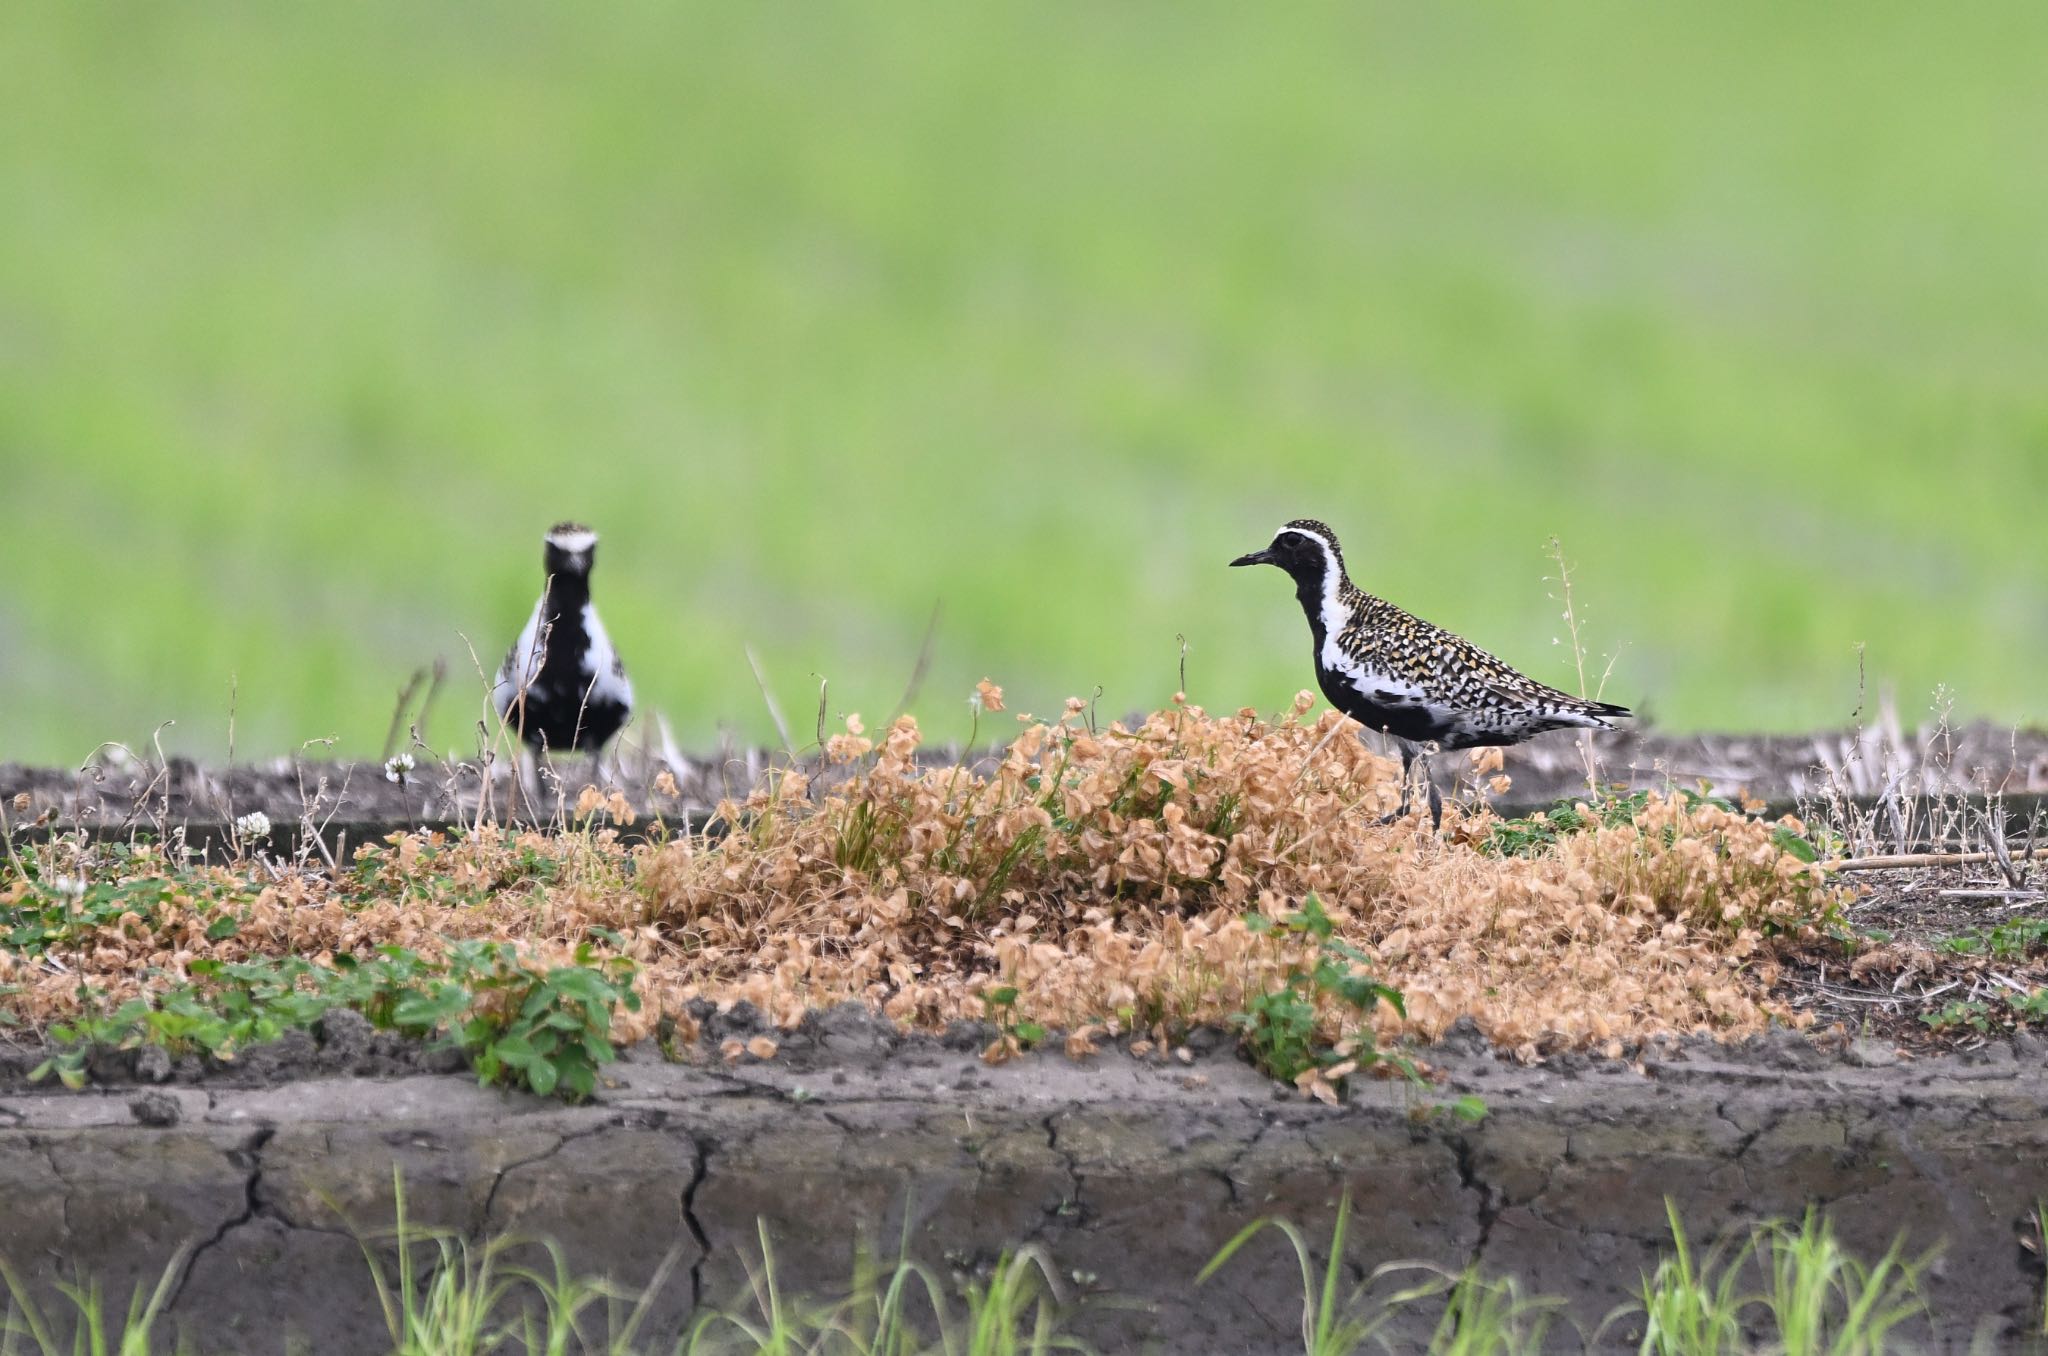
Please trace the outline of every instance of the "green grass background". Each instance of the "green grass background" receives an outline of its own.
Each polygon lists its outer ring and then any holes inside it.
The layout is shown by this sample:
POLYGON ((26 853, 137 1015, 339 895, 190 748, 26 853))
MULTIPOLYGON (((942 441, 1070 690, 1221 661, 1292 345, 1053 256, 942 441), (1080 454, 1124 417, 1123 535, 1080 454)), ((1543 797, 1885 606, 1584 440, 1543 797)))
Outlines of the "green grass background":
POLYGON ((1963 712, 2022 722, 2048 718, 2048 102, 2039 92, 2048 10, 2037 6, 1067 4, 74 4, 28 2, 0 17, 0 757, 67 760, 174 718, 167 745, 218 755, 236 682, 239 749, 269 754, 321 735, 373 754, 403 676, 438 653, 467 677, 442 705, 435 740, 462 744, 482 697, 461 636, 492 666, 531 605, 545 525, 575 515, 603 530, 597 596, 643 695, 690 743, 769 727, 742 649, 750 642, 802 728, 827 676, 834 710, 885 714, 901 692, 933 603, 946 608, 921 711, 942 736, 966 732, 965 696, 985 673, 1031 710, 1101 686, 1111 710, 1157 703, 1173 690, 1182 633, 1196 700, 1274 708, 1311 680, 1306 629, 1279 574, 1224 568, 1294 514, 1323 516, 1342 532, 1356 579, 1554 682, 1571 678, 1543 542, 1564 539, 1595 652, 1620 651, 1608 692, 1670 725, 1770 728, 1843 721, 1857 701, 1857 643, 1910 721, 1946 683, 1963 712))

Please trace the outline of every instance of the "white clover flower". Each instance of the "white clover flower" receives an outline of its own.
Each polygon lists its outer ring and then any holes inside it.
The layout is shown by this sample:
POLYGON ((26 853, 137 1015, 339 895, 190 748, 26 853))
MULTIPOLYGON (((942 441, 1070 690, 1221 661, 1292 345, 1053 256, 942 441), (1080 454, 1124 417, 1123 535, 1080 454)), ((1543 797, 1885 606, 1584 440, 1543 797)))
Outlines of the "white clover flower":
POLYGON ((87 888, 87 882, 81 877, 61 876, 48 882, 48 888, 57 895, 74 899, 82 897, 87 888))
POLYGON ((385 780, 397 783, 402 783, 406 775, 412 772, 416 765, 413 755, 408 752, 402 752, 386 760, 384 766, 385 780))
POLYGON ((267 815, 259 810, 239 817, 234 821, 237 836, 258 842, 268 837, 272 830, 272 825, 267 815))

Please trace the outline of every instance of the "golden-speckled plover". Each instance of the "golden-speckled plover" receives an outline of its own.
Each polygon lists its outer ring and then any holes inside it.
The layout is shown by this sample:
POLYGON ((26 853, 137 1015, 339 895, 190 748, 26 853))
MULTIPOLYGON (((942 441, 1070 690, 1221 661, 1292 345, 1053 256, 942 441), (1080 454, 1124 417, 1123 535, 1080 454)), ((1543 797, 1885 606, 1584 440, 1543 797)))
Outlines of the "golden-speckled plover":
MULTIPOLYGON (((1632 715, 1626 707, 1576 697, 1532 679, 1464 639, 1357 588, 1349 581, 1336 533, 1316 519, 1297 519, 1281 527, 1268 547, 1233 559, 1232 566, 1272 564, 1289 573, 1312 631, 1316 677, 1326 699, 1339 711, 1401 742, 1405 786, 1396 818, 1408 812, 1412 767, 1423 745, 1451 750, 1490 745, 1512 745, 1547 731, 1568 728, 1613 729, 1612 720, 1632 715)), ((1429 794, 1433 817, 1441 817, 1440 799, 1432 783, 1429 794)))

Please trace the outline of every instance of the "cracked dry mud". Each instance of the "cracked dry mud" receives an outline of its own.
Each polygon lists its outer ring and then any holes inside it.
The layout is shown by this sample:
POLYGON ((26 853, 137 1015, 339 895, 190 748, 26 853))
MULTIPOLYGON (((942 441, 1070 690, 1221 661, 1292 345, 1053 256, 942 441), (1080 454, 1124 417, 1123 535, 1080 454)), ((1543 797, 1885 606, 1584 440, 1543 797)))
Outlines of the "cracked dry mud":
MULTIPOLYGON (((391 1224, 393 1166, 403 1171, 411 1219, 480 1236, 506 1232, 556 1239, 576 1268, 642 1286, 673 1250, 676 1263, 644 1331, 674 1334, 694 1306, 737 1301, 765 1219, 785 1294, 843 1286, 857 1235, 890 1254, 907 1227, 912 1253, 937 1266, 986 1264, 1006 1243, 1040 1242, 1077 1289, 1126 1301, 1085 1308, 1077 1327, 1103 1350, 1272 1353, 1300 1349, 1297 1263, 1276 1235, 1258 1239, 1202 1288, 1192 1278, 1220 1245, 1253 1217, 1279 1213, 1325 1239, 1341 1191, 1354 1193, 1353 1277, 1396 1258, 1483 1265, 1570 1300, 1572 1320, 1589 1333, 1655 1263, 1665 1240, 1664 1196, 1673 1197, 1695 1238, 1816 1203, 1828 1209, 1850 1246, 1873 1258, 1903 1229, 1914 1248, 1945 1244, 1926 1286, 1945 1341, 1961 1348, 1977 1330, 2014 1339, 2037 1309, 2041 1265, 2019 1245, 2027 1214, 2048 1187, 2048 1070, 2000 1043, 1972 1056, 1886 1065, 1890 1052, 1863 1050, 1844 1062, 1786 1036, 1742 1050, 1671 1046, 1630 1066, 1570 1058, 1533 1070, 1496 1061, 1470 1034, 1427 1053, 1448 1075, 1435 1100, 1477 1092, 1491 1113, 1468 1125, 1394 1084, 1370 1084, 1343 1109, 1283 1096, 1216 1041, 1190 1065, 1108 1051, 1081 1064, 1047 1053, 991 1069, 961 1040, 904 1039, 853 1009, 815 1016, 773 1062, 727 1068, 665 1064, 640 1051, 616 1067, 599 1103, 580 1108, 479 1088, 463 1074, 346 1072, 302 1048, 300 1071, 275 1058, 256 1072, 67 1092, 0 1090, 0 1239, 15 1265, 46 1284, 84 1265, 121 1296, 190 1244, 171 1312, 209 1349, 277 1351, 284 1333, 303 1333, 322 1354, 382 1351, 375 1296, 350 1223, 367 1230, 391 1224)), ((1618 1347, 1633 1330, 1624 1321, 1605 1334, 1618 1347)))

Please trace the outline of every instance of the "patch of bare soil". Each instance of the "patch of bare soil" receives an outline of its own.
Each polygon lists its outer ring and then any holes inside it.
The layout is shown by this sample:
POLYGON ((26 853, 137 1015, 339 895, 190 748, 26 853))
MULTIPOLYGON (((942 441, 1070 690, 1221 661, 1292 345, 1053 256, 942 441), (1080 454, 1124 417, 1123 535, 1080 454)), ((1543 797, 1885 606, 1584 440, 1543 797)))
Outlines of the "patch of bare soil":
POLYGON ((1778 987, 1796 1010, 1812 1014, 1820 1027, 1838 1025, 1848 1033, 1872 1036, 1909 1052, 1974 1049, 2048 1022, 2048 1001, 2036 997, 2048 989, 2048 861, 2027 862, 2022 856, 2011 875, 1966 865, 1947 864, 1896 868, 1858 873, 1858 897, 1844 909, 1842 922, 1829 936, 1786 949, 1778 987))

